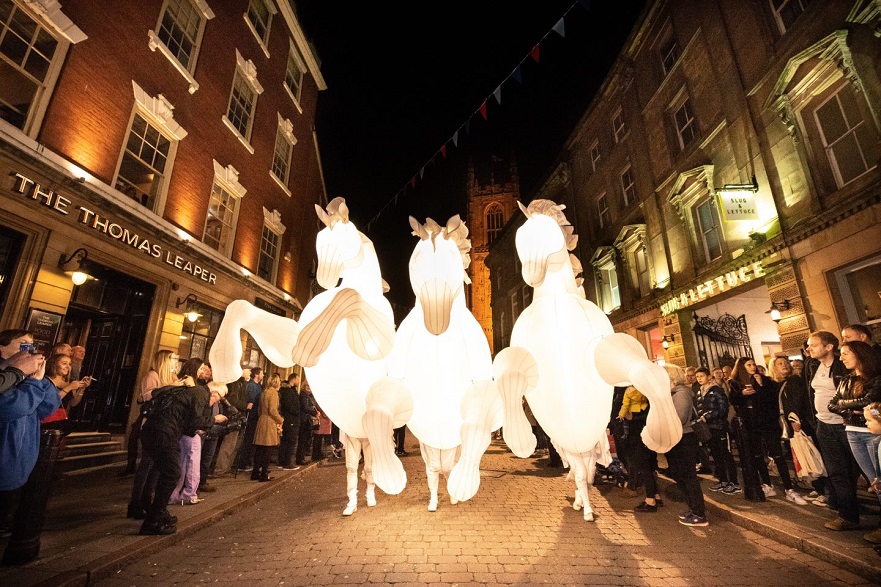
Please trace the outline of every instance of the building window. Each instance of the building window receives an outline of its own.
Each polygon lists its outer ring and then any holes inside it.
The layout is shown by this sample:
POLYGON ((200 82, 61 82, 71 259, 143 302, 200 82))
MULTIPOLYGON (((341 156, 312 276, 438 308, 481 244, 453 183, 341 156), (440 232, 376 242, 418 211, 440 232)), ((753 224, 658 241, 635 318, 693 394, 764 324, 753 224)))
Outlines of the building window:
POLYGON ((811 0, 769 0, 776 21, 781 34, 786 32, 800 15, 805 11, 806 7, 810 4, 811 0))
POLYGON ((273 15, 276 11, 275 7, 268 2, 263 0, 250 0, 247 12, 245 16, 255 35, 265 51, 267 50, 269 43, 269 37, 272 19, 273 15))
POLYGON ((204 233, 202 238, 203 242, 227 257, 231 255, 239 209, 240 201, 247 191, 238 182, 238 172, 232 165, 224 168, 214 160, 215 176, 209 203, 204 233))
POLYGON ((263 90, 256 77, 256 68, 251 60, 245 61, 237 50, 237 64, 229 100, 228 109, 223 121, 238 136, 240 140, 253 155, 253 149, 250 145, 250 140, 257 97, 263 90))
POLYGON ((650 275, 651 271, 650 262, 646 248, 646 224, 625 225, 615 240, 614 246, 625 263, 625 267, 629 270, 630 284, 640 298, 649 294, 651 289, 651 282, 650 275))
POLYGON ((659 55, 660 53, 660 60, 664 76, 668 75, 678 60, 680 55, 680 51, 675 37, 671 34, 669 38, 660 46, 659 55))
POLYGON ((606 194, 601 194, 597 200, 597 210, 599 226, 602 229, 610 224, 609 211, 607 201, 606 194))
POLYGON ((302 57, 293 42, 294 41, 290 41, 290 48, 285 76, 284 85, 294 102, 299 105, 300 100, 305 68, 302 57))
POLYGON ((615 113, 612 118, 612 124, 614 137, 616 144, 620 142, 624 137, 625 131, 625 125, 623 117, 623 111, 620 107, 615 113))
POLYGON ((292 151, 296 141, 292 131, 293 126, 290 120, 284 119, 278 114, 278 125, 276 137, 271 171, 272 175, 286 192, 290 196, 287 186, 289 178, 292 151))
POLYGON ((675 111, 673 116, 680 150, 684 150, 687 145, 696 137, 696 123, 691 108, 689 99, 687 97, 682 104, 675 111))
POLYGON ((619 285, 615 260, 614 248, 606 246, 597 249, 591 261, 596 271, 596 285, 598 304, 607 315, 621 306, 619 285))
POLYGON ((178 353, 182 361, 191 358, 199 358, 207 361, 209 351, 215 339, 224 316, 224 312, 197 302, 191 307, 200 315, 196 322, 191 322, 187 319, 184 320, 178 353))
POLYGON ((869 159, 875 140, 870 127, 862 116, 853 91, 847 84, 843 84, 838 91, 816 109, 814 115, 824 149, 839 188, 876 167, 876 161, 869 159))
POLYGON ((632 167, 629 165, 621 175, 621 183, 624 207, 627 207, 636 201, 636 194, 632 171, 632 167))
POLYGON ((600 150, 599 145, 599 141, 597 140, 590 146, 590 156, 592 169, 594 172, 596 171, 601 158, 600 150))
POLYGON ((44 102, 48 101, 47 89, 53 83, 60 61, 66 52, 59 49, 59 43, 53 35, 14 3, 6 1, 0 3, 0 97, 0 119, 25 132, 31 126, 38 111, 45 106, 44 102))
POLYGON ((722 256, 722 244, 721 229, 717 210, 713 198, 709 198, 695 207, 695 215, 696 223, 701 240, 700 242, 704 253, 704 260, 708 263, 722 256))
POLYGON ((280 243, 280 237, 264 225, 261 240, 261 247, 257 275, 261 278, 271 283, 274 283, 278 259, 278 254, 280 243))
POLYGON ((839 317, 839 323, 844 324, 860 323, 865 325, 872 331, 874 341, 881 340, 881 273, 881 255, 877 255, 848 265, 831 272, 831 276, 837 291, 832 294, 839 317))
POLYGON ((170 156, 173 142, 137 111, 133 119, 115 183, 115 188, 151 211, 158 212, 158 202, 160 193, 164 186, 166 167, 170 156))
POLYGON ((206 21, 190 0, 168 0, 161 16, 157 31, 157 36, 168 49, 173 57, 187 70, 192 72, 194 68, 195 58, 202 32, 206 21))
POLYGON ((635 282, 637 285, 640 296, 646 296, 650 291, 650 281, 649 266, 645 247, 641 247, 636 249, 633 255, 633 261, 635 276, 635 282))
POLYGON ((504 215, 501 206, 497 204, 491 204, 487 209, 485 217, 486 218, 487 236, 487 244, 492 245, 497 239, 503 226, 504 220, 504 215))

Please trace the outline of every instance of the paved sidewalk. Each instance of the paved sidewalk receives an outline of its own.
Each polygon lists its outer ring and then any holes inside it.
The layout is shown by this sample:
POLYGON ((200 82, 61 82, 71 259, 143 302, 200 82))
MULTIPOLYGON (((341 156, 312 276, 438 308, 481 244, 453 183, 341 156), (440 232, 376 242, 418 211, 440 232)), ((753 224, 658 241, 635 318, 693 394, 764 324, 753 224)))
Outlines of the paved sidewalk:
MULTIPOLYGON (((273 471, 273 480, 267 483, 250 482, 248 473, 212 480, 218 491, 200 494, 206 501, 194 506, 171 506, 170 511, 179 517, 178 532, 170 537, 138 536, 140 522, 125 517, 132 477, 119 478, 115 467, 61 476, 50 500, 39 559, 21 567, 0 567, 0 585, 30 586, 87 585, 102 577, 107 577, 128 563, 185 539, 198 530, 282 490, 291 491, 308 482, 318 462, 296 471, 273 471)), ((710 522, 726 520, 881 584, 881 559, 861 535, 879 526, 878 502, 861 490, 863 530, 837 533, 823 528, 823 523, 836 517, 834 511, 812 505, 798 506, 783 499, 782 494, 763 502, 750 502, 741 495, 727 495, 709 491, 710 477, 702 476, 710 522)), ((635 506, 639 498, 627 497, 620 489, 606 487, 602 493, 620 511, 635 506)), ((669 507, 678 508, 677 493, 668 480, 662 478, 661 487, 669 507)), ((492 448, 504 450, 497 441, 492 448)), ((0 548, 5 547, 6 539, 1 539, 0 548)))

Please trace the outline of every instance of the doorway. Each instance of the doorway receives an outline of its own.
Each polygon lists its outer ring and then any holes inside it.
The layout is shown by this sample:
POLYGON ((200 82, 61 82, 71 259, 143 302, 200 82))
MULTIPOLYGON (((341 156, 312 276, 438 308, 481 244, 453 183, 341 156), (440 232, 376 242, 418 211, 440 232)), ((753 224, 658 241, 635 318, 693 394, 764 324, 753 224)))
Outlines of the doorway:
POLYGON ((156 286, 103 266, 91 263, 87 269, 91 278, 82 285, 74 287, 70 303, 59 334, 59 340, 87 348, 81 371, 81 376, 90 375, 94 378, 81 403, 69 415, 76 431, 107 431, 121 433, 126 429, 132 400, 138 383, 137 376, 156 286))

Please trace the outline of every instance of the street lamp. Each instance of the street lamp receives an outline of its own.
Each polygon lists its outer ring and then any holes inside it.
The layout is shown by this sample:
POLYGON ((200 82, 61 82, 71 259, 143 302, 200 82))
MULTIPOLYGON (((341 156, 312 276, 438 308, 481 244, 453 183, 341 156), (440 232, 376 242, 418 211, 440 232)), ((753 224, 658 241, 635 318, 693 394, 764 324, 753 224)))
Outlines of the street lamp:
POLYGON ((72 271, 66 271, 71 277, 73 284, 78 286, 83 284, 91 277, 86 271, 85 262, 88 256, 88 251, 84 248, 77 248, 70 256, 66 256, 62 253, 59 260, 58 266, 61 270, 66 265, 72 261, 77 261, 77 268, 72 271))
POLYGON ((185 314, 188 320, 193 323, 197 321, 201 314, 195 310, 194 304, 198 301, 196 295, 191 293, 184 298, 177 298, 176 307, 177 308, 184 304, 187 304, 187 310, 185 314))

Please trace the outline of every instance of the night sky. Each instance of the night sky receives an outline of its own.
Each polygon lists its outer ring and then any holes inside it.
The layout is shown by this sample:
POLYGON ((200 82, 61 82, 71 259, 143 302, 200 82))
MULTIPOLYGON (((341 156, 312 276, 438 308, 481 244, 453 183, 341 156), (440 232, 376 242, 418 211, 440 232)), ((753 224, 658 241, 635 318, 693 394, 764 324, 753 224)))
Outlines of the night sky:
POLYGON ((343 2, 336 0, 304 0, 295 4, 307 37, 314 43, 328 89, 319 94, 316 126, 329 198, 344 196, 354 222, 374 242, 392 300, 411 306, 413 297, 407 277, 407 261, 415 243, 407 219, 410 214, 423 222, 427 215, 442 223, 456 213, 465 218, 465 168, 472 159, 479 179, 488 180, 494 155, 504 160, 505 174, 512 155, 517 161, 524 201, 541 185, 578 119, 583 115, 646 3, 630 0, 581 2, 571 0, 495 1, 456 1, 392 3, 343 2), (563 18, 565 38, 551 29, 563 18), (487 120, 477 111, 486 100, 487 120), (529 54, 539 44, 539 63, 529 54), (522 84, 511 74, 519 64, 522 84), (492 94, 501 85, 501 104, 492 94), (446 158, 437 152, 446 144, 446 158), (458 147, 451 140, 458 130, 458 147), (408 184, 416 176, 414 190, 408 184))

